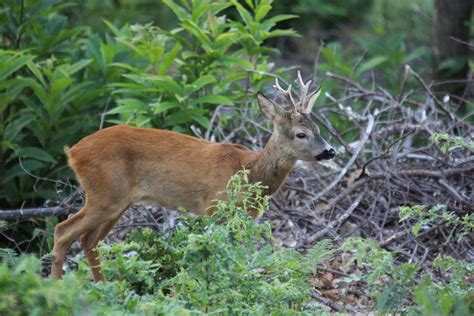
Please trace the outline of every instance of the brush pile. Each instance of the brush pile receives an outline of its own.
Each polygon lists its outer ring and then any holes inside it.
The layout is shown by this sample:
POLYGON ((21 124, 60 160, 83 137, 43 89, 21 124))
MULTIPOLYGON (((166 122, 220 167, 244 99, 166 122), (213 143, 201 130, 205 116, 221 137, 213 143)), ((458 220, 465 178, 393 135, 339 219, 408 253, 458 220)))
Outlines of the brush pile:
POLYGON ((412 75, 419 81, 421 89, 414 91, 402 91, 397 97, 382 89, 368 90, 345 78, 330 73, 327 75, 343 83, 345 93, 339 99, 326 92, 331 103, 319 108, 314 117, 320 127, 325 128, 332 136, 331 144, 340 146, 335 160, 318 164, 302 164, 294 170, 286 184, 272 200, 271 208, 264 218, 272 222, 275 235, 280 236, 284 244, 298 248, 306 248, 325 237, 341 242, 351 235, 374 239, 383 247, 400 255, 402 261, 416 261, 423 265, 440 253, 473 262, 474 256, 472 227, 474 203, 474 130, 471 117, 460 117, 454 113, 460 112, 453 104, 461 104, 463 100, 451 101, 449 96, 437 94, 408 67, 407 74, 412 75), (343 128, 332 125, 334 120, 343 128))

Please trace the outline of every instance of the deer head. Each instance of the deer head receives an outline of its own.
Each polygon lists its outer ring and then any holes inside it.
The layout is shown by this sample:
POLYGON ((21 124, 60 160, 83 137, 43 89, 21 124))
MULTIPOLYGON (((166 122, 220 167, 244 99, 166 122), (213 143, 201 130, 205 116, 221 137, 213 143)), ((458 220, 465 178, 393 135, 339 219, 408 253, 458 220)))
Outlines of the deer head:
POLYGON ((285 110, 283 106, 271 100, 261 93, 257 93, 257 98, 260 109, 266 118, 273 122, 274 127, 273 136, 283 152, 289 157, 307 161, 316 161, 333 158, 335 155, 335 150, 321 137, 319 129, 315 123, 311 120, 310 114, 313 106, 321 91, 319 87, 308 93, 309 88, 311 84, 311 80, 306 83, 302 80, 301 74, 298 70, 298 77, 295 81, 299 87, 300 93, 300 98, 296 102, 292 94, 292 88, 290 84, 285 91, 280 85, 276 78, 274 87, 286 100, 290 107, 289 111, 285 110))

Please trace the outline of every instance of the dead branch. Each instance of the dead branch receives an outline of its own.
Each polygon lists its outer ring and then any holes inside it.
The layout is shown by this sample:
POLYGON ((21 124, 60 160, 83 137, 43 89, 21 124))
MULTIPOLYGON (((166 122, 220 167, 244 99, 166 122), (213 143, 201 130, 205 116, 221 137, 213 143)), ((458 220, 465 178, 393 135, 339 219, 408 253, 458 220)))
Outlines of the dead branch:
POLYGON ((72 214, 78 212, 79 208, 75 206, 58 206, 54 207, 32 208, 13 210, 0 210, 0 220, 13 220, 34 218, 39 217, 56 216, 60 216, 72 214))

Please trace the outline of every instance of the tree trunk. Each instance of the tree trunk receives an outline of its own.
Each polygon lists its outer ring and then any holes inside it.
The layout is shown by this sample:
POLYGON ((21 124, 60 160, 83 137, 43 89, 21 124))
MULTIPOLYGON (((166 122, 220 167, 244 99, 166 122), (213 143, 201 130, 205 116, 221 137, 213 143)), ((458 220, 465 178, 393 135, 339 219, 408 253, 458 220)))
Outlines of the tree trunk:
MULTIPOLYGON (((467 79, 469 70, 468 63, 470 51, 470 47, 465 43, 469 42, 469 21, 471 17, 474 1, 472 0, 435 0, 433 34, 434 76, 435 80, 463 79, 467 79), (453 67, 447 67, 447 69, 440 68, 440 64, 449 60, 453 61, 453 67)), ((462 95, 466 87, 466 83, 449 87, 445 86, 442 88, 447 88, 453 92, 462 95)))

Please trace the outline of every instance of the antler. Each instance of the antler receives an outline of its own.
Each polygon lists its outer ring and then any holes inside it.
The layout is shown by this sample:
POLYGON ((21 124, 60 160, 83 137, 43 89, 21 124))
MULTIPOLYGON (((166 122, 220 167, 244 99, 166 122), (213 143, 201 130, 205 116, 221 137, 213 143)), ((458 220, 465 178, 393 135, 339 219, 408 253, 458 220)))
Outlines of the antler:
POLYGON ((278 79, 279 78, 275 79, 275 83, 274 87, 285 97, 292 108, 293 113, 310 113, 316 99, 319 95, 320 91, 320 87, 308 94, 309 88, 313 80, 309 80, 308 82, 304 83, 299 70, 297 73, 297 78, 295 81, 300 91, 300 95, 299 102, 295 102, 293 98, 290 84, 285 91, 280 85, 278 79))
POLYGON ((300 103, 299 101, 300 108, 302 112, 304 111, 307 105, 307 100, 306 100, 308 89, 312 82, 312 80, 310 80, 305 84, 302 79, 300 71, 298 71, 297 74, 297 78, 295 81, 297 84, 299 88, 300 92, 300 103))
POLYGON ((292 111, 295 113, 299 112, 298 111, 298 105, 294 100, 292 94, 291 85, 288 85, 288 86, 287 90, 285 90, 281 87, 279 83, 278 78, 276 78, 274 88, 275 88, 285 97, 292 108, 292 111))

